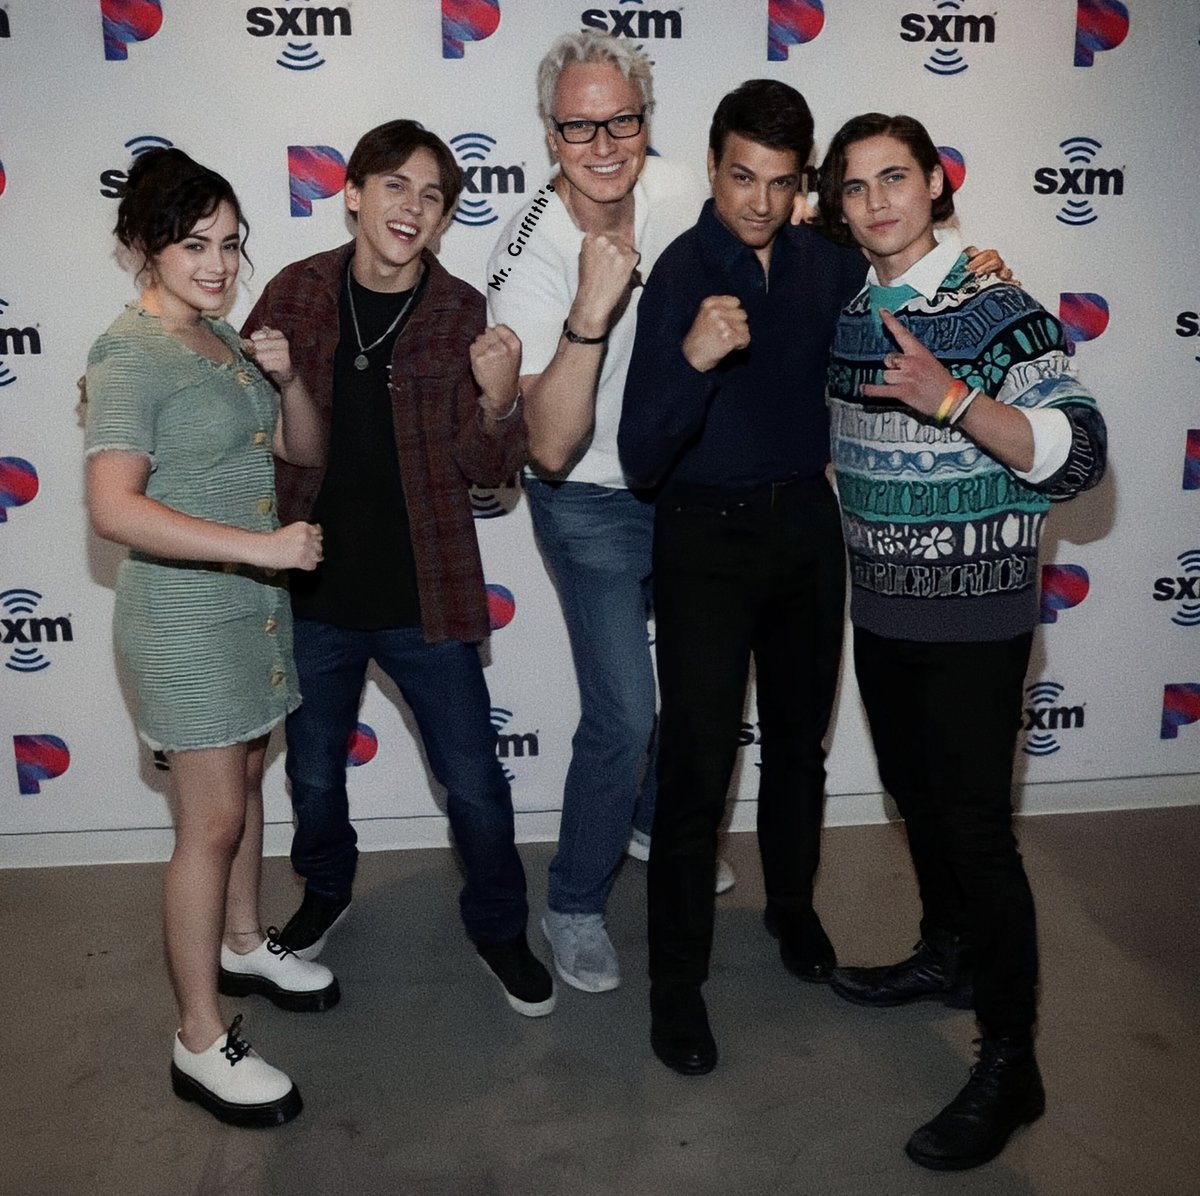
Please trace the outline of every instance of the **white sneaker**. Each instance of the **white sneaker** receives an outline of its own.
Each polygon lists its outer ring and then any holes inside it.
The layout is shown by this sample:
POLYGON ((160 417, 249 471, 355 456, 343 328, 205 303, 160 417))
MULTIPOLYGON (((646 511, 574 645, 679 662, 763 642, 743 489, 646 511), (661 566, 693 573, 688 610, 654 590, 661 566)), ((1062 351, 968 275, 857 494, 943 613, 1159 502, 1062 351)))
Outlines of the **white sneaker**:
POLYGON ((203 1052, 193 1053, 183 1046, 177 1032, 174 1039, 171 1075, 173 1090, 181 1099, 198 1103, 220 1121, 241 1127, 266 1127, 284 1124, 298 1115, 302 1108, 300 1093, 287 1075, 264 1061, 238 1033, 243 1017, 238 1015, 225 1033, 203 1052))
MULTIPOLYGON (((649 861, 651 839, 651 835, 633 828, 625 853, 633 858, 643 861, 649 861)), ((722 894, 733 888, 736 883, 736 875, 727 860, 719 857, 716 864, 715 883, 715 894, 722 894)))
POLYGON ((736 876, 732 867, 726 859, 719 857, 716 864, 715 883, 715 893, 719 895, 728 891, 736 885, 736 876))
POLYGON ((548 910, 542 920, 542 929, 551 947, 556 971, 566 983, 584 992, 597 993, 614 989, 620 985, 620 973, 617 955, 605 928, 603 914, 569 914, 548 910))
POLYGON ((224 995, 239 997, 252 994, 262 995, 280 1008, 293 1011, 322 1011, 333 1007, 340 999, 340 986, 328 967, 318 963, 305 961, 277 941, 277 932, 271 927, 265 942, 248 954, 238 954, 222 943, 217 989, 224 995))
POLYGON ((643 862, 648 861, 650 852, 651 836, 647 833, 634 828, 631 832, 630 838, 626 848, 626 853, 631 857, 643 862))

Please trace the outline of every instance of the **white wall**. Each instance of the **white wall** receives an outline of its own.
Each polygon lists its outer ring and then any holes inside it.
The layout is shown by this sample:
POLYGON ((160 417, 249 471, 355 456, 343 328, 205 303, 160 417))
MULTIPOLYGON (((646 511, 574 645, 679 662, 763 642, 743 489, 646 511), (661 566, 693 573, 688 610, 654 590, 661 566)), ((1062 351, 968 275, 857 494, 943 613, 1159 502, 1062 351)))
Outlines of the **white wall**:
MULTIPOLYGON (((1200 324, 1196 272, 1200 24, 1195 4, 1139 0, 547 0, 405 0, 348 0, 343 10, 311 0, 259 6, 235 0, 2 0, 0 18, 0 510, 0 865, 161 858, 170 848, 166 782, 136 738, 113 659, 110 624, 117 551, 88 537, 81 499, 81 441, 75 390, 89 344, 136 291, 113 255, 114 178, 146 138, 166 138, 229 176, 253 228, 234 322, 282 265, 346 238, 337 171, 360 132, 394 116, 416 117, 459 148, 476 185, 440 248, 444 264, 483 289, 483 262, 503 219, 537 190, 549 166, 534 109, 534 66, 555 34, 592 23, 633 35, 654 59, 659 103, 652 138, 658 152, 702 167, 709 114, 722 94, 747 77, 779 77, 804 91, 817 117, 818 152, 844 118, 868 109, 913 113, 966 162, 958 214, 970 242, 999 247, 1028 290, 1079 328, 1078 361, 1109 419, 1111 471, 1102 487, 1052 514, 1043 560, 1064 569, 1047 586, 1065 605, 1042 631, 1029 679, 1031 694, 1022 758, 1026 810, 1197 800, 1200 765, 1200 324), (325 147, 309 215, 292 215, 288 147, 325 147), (460 12, 467 23, 459 51, 442 40, 460 12), (103 16, 126 43, 106 59, 103 16), (1098 46, 1089 65, 1075 63, 1090 35, 1098 46), (775 52, 768 52, 769 15, 777 20, 775 52)), ((491 638, 488 678, 502 734, 522 737, 526 754, 507 756, 523 836, 552 836, 578 703, 561 619, 519 502, 511 513, 477 521, 488 580, 512 593, 515 613, 491 638)), ((361 716, 378 740, 374 757, 351 772, 352 808, 366 847, 445 843, 445 825, 407 725, 386 691, 369 684, 361 716)), ((845 673, 830 761, 830 821, 874 820, 885 812, 850 670, 845 673)), ((277 747, 267 776, 269 849, 287 849, 289 811, 277 747)), ((734 825, 752 822, 756 747, 744 751, 734 825)))

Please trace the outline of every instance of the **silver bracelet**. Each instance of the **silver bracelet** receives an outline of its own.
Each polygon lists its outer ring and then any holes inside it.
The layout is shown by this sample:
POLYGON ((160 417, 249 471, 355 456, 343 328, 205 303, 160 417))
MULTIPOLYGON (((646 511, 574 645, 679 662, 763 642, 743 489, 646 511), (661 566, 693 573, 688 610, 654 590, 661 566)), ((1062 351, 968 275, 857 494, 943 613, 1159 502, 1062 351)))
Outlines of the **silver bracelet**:
POLYGON ((484 401, 484 397, 480 396, 479 402, 481 407, 485 414, 490 415, 494 422, 502 422, 508 419, 516 412, 517 408, 520 403, 523 396, 522 392, 518 390, 511 406, 503 415, 496 415, 490 411, 489 407, 484 401))

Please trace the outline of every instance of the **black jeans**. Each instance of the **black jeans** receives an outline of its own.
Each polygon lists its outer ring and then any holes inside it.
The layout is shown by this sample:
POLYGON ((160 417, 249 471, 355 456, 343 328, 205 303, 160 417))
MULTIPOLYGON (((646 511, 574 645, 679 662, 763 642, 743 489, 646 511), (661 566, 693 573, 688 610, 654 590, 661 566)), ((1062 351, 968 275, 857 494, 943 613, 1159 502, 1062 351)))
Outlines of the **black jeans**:
POLYGON ((662 493, 657 506, 654 553, 656 650, 661 696, 658 792, 648 876, 650 975, 655 983, 699 985, 707 978, 713 931, 716 838, 736 757, 751 656, 755 661, 761 749, 757 826, 767 899, 783 917, 804 916, 812 907, 813 878, 818 865, 825 776, 823 743, 836 691, 844 614, 844 551, 837 505, 824 477, 771 485, 746 495, 675 484, 662 493))
POLYGON ((859 688, 869 721, 882 781, 904 818, 923 908, 922 932, 968 933, 976 946, 975 1009, 986 1034, 1028 1036, 1034 1021, 1038 962, 1033 898, 1012 829, 1011 800, 1013 760, 1032 634, 1005 641, 967 643, 923 642, 889 639, 855 627, 854 654, 859 688))

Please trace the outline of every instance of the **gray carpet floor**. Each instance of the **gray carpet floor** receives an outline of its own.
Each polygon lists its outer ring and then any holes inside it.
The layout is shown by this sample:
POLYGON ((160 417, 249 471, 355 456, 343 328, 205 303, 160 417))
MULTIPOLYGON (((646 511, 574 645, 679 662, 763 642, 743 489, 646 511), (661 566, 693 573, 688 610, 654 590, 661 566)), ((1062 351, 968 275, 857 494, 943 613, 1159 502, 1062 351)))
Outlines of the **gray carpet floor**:
MULTIPOLYGON (((364 855, 352 911, 323 956, 342 981, 343 1002, 325 1014, 287 1014, 254 997, 239 1003, 248 1039, 301 1086, 306 1107, 296 1122, 268 1132, 228 1129, 172 1095, 167 1074, 174 1014, 161 951, 159 864, 0 872, 0 938, 6 954, 0 1057, 0 1190, 6 1196, 309 1193, 536 1196, 543 1193, 720 1194, 1176 1196, 1200 1194, 1200 927, 1196 861, 1200 855, 1200 807, 1024 819, 1019 833, 1039 906, 1043 974, 1039 1051, 1048 1094, 1048 1112, 996 1161, 971 1173, 939 1175, 917 1169, 902 1153, 903 1143, 965 1080, 976 1030, 971 1015, 930 1005, 875 1012, 842 1004, 826 987, 804 985, 786 974, 761 924, 762 890, 753 835, 728 835, 724 850, 739 874, 736 889, 718 900, 717 938, 707 995, 722 1062, 708 1077, 685 1079, 666 1071, 648 1051, 644 935, 644 866, 627 860, 610 904, 609 923, 626 979, 612 994, 587 995, 560 985, 558 1009, 549 1019, 527 1020, 511 1012, 458 928, 456 866, 447 850, 364 855)), ((915 937, 917 903, 901 828, 894 825, 827 830, 818 904, 844 963, 886 962, 906 954, 915 937)), ((286 921, 300 894, 285 859, 265 861, 263 923, 286 921)), ((531 943, 546 957, 538 925, 551 846, 523 846, 532 895, 531 943)))

